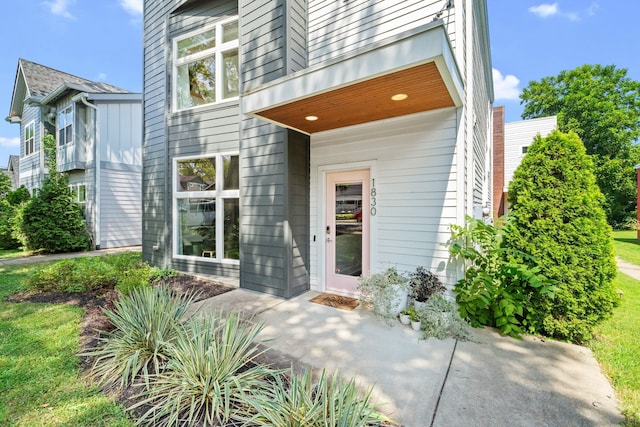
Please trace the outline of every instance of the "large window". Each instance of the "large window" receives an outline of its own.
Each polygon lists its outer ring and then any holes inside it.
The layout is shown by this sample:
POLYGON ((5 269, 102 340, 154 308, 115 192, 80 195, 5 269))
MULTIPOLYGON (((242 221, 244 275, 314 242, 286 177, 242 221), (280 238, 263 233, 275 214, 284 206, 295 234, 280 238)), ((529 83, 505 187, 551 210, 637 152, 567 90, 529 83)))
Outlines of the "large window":
POLYGON ((195 257, 217 261, 228 260, 239 260, 239 158, 237 154, 221 155, 203 158, 189 159, 177 159, 174 164, 174 194, 175 198, 174 219, 174 255, 178 257, 195 257))
POLYGON ((173 83, 174 89, 174 110, 181 110, 208 104, 219 102, 237 97, 239 93, 238 42, 238 18, 222 21, 213 26, 198 32, 188 34, 175 39, 173 47, 174 57, 173 83))
POLYGON ((63 146, 73 142, 73 106, 69 106, 58 113, 58 117, 56 123, 57 128, 58 132, 58 145, 63 146))
POLYGON ((32 155, 35 151, 35 122, 32 121, 24 127, 24 150, 25 156, 32 155))

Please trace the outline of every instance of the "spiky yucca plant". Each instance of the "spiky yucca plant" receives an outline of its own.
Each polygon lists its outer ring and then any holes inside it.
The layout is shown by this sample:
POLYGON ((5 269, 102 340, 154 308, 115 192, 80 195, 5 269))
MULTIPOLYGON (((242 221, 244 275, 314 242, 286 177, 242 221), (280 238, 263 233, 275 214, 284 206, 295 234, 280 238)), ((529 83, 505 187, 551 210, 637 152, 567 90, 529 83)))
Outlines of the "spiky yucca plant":
POLYGON ((243 403, 244 394, 259 391, 268 385, 267 379, 273 375, 273 371, 267 367, 254 363, 254 359, 265 351, 254 341, 265 325, 245 322, 235 313, 228 314, 224 319, 220 313, 216 315, 200 318, 193 318, 187 322, 176 340, 169 345, 170 358, 166 369, 151 377, 150 388, 140 393, 141 400, 129 409, 141 407, 150 408, 139 418, 139 423, 156 426, 201 425, 205 426, 220 425, 228 425, 247 415, 247 405, 243 403))
POLYGON ((311 370, 307 370, 300 376, 292 374, 288 381, 281 375, 276 375, 274 387, 246 398, 246 402, 251 406, 256 413, 248 422, 262 426, 283 427, 354 427, 377 426, 389 420, 378 409, 378 405, 371 401, 372 388, 368 390, 364 395, 360 394, 353 379, 347 382, 342 381, 336 372, 331 379, 323 369, 318 381, 314 382, 311 370))
POLYGON ((177 339, 179 326, 184 321, 195 295, 177 295, 167 287, 145 287, 132 290, 130 294, 121 296, 114 304, 114 310, 103 310, 115 329, 102 335, 100 345, 94 350, 83 354, 83 356, 95 357, 91 373, 98 379, 100 384, 111 384, 121 388, 131 384, 141 373, 146 383, 151 372, 158 373, 168 360, 167 346, 177 339))

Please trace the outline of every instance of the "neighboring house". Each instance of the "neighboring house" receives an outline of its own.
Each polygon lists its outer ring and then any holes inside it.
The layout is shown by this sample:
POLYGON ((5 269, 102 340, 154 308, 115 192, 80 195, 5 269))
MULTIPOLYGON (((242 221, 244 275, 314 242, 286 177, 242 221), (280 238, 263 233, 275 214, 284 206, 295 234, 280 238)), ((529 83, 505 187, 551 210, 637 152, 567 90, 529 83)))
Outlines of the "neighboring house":
POLYGON ((424 265, 451 285, 463 274, 461 267, 450 262, 444 243, 449 237, 449 224, 463 224, 467 215, 491 214, 491 105, 493 98, 486 1, 351 1, 303 0, 241 1, 145 0, 144 87, 143 258, 153 264, 205 275, 235 278, 240 287, 290 298, 309 289, 344 294, 357 294, 357 276, 395 266, 403 273, 424 265))
POLYGON ((8 160, 8 164, 6 169, 4 168, 0 168, 0 172, 4 173, 8 175, 11 181, 11 189, 14 190, 19 187, 19 156, 14 155, 10 155, 8 160))
POLYGON ((504 123, 504 107, 494 107, 493 137, 494 141, 494 162, 493 166, 494 180, 493 186, 494 196, 493 205, 495 218, 507 214, 509 209, 508 192, 509 185, 513 178, 513 174, 520 164, 533 140, 538 135, 545 137, 557 128, 557 117, 554 116, 504 123))
POLYGON ((20 151, 19 182, 34 194, 49 174, 41 139, 48 134, 56 135, 56 166, 58 171, 67 173, 73 194, 79 204, 83 204, 88 227, 96 249, 141 244, 141 174, 142 170, 141 147, 142 96, 104 83, 91 81, 19 58, 8 122, 20 124, 20 151))

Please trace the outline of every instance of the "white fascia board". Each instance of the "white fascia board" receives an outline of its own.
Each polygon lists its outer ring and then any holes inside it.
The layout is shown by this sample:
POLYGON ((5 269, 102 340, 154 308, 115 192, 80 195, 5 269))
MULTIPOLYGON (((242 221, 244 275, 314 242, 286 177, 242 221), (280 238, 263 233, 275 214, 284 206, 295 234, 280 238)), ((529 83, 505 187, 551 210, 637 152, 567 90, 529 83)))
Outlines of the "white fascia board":
POLYGON ((87 93, 87 100, 98 101, 142 101, 142 94, 138 93, 87 93))
POLYGON ((446 32, 441 22, 436 22, 435 25, 427 25, 409 35, 363 51, 357 51, 349 56, 302 70, 256 88, 243 94, 241 104, 243 113, 253 115, 260 111, 286 104, 394 72, 431 62, 435 63, 456 106, 462 106, 464 86, 448 40, 446 32))

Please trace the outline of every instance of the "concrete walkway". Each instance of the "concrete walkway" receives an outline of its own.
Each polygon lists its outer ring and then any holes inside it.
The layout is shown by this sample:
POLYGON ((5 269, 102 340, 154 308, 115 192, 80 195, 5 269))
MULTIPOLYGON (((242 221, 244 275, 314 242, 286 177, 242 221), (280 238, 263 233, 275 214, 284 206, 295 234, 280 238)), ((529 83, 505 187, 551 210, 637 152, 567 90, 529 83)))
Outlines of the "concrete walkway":
MULTIPOLYGON (((345 311, 308 302, 317 292, 308 292, 290 301, 241 289, 237 289, 199 303, 200 314, 206 315, 218 310, 242 311, 245 316, 258 319, 267 325, 261 335, 272 349, 267 355, 270 361, 283 366, 325 368, 338 371, 347 377, 354 377, 363 388, 374 387, 374 396, 377 401, 386 403, 382 409, 405 427, 494 426, 603 426, 618 425, 624 420, 618 409, 614 392, 588 348, 530 337, 519 340, 501 336, 493 329, 474 329, 472 342, 459 342, 452 340, 418 340, 418 333, 398 323, 390 328, 367 310, 345 311)), ((139 246, 70 254, 44 255, 0 261, 0 265, 19 264, 81 256, 93 256, 141 249, 139 246)), ((640 268, 617 259, 620 271, 640 280, 640 268)))
POLYGON ((589 350, 584 347, 529 337, 519 340, 501 336, 492 329, 475 329, 473 342, 457 342, 453 340, 418 340, 418 333, 399 323, 391 328, 365 310, 345 311, 308 302, 317 292, 310 292, 288 301, 263 294, 238 289, 202 302, 200 312, 206 314, 219 309, 243 311, 247 316, 255 316, 267 325, 261 335, 275 351, 274 359, 291 361, 295 365, 305 364, 320 369, 339 370, 345 377, 355 377, 363 388, 374 386, 374 399, 386 403, 383 410, 406 427, 449 426, 606 426, 619 424, 623 419, 618 409, 614 392, 589 350))
POLYGON ((618 257, 616 257, 616 262, 618 266, 618 270, 623 273, 637 280, 640 280, 640 267, 634 264, 629 263, 625 261, 618 257))

